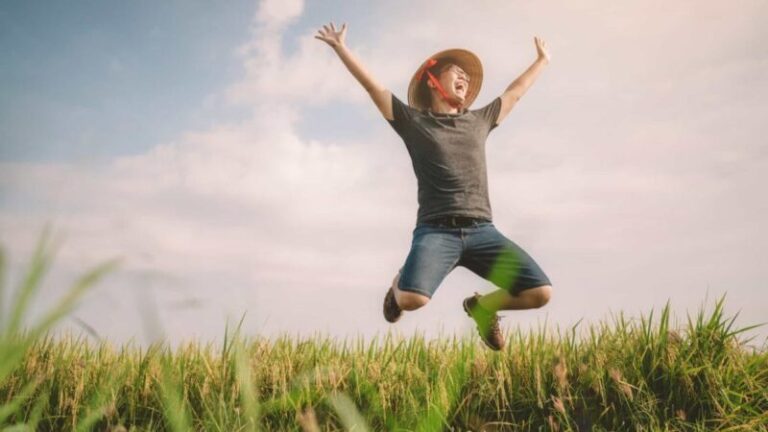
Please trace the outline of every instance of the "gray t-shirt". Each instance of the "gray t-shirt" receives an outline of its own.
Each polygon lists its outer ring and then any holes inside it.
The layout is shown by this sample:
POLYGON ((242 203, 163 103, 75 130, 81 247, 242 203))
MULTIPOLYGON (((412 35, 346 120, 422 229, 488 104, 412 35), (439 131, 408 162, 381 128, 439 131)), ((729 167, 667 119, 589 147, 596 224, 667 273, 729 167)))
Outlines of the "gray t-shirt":
POLYGON ((394 120, 388 122, 403 140, 410 155, 418 184, 418 208, 417 224, 437 217, 451 215, 481 218, 493 220, 489 198, 485 151, 485 142, 490 131, 495 128, 502 101, 498 97, 485 107, 475 110, 465 110, 458 114, 441 114, 418 110, 405 104, 393 95, 392 102, 394 120))

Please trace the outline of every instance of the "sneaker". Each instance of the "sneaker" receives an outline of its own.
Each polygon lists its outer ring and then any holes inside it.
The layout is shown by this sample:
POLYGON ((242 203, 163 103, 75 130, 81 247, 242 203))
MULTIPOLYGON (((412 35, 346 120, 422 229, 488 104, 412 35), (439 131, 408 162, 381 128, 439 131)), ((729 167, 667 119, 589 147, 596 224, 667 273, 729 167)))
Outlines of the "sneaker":
POLYGON ((463 307, 466 313, 476 322, 481 340, 490 348, 497 351, 502 349, 505 344, 504 337, 499 325, 499 317, 495 312, 489 311, 481 307, 478 303, 480 296, 477 292, 473 296, 466 298, 463 302, 463 307))
POLYGON ((399 320, 402 315, 402 310, 397 303, 395 297, 393 289, 390 287, 384 299, 383 308, 383 313, 385 318, 388 322, 393 323, 399 320))

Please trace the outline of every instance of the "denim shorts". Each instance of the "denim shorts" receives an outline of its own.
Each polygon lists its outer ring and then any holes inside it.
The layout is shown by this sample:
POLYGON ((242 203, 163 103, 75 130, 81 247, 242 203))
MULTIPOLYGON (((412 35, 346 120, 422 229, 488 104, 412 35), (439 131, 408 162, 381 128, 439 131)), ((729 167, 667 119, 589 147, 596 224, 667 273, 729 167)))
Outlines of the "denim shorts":
POLYGON ((548 278, 536 262, 520 247, 498 231, 492 222, 477 222, 467 228, 455 228, 419 222, 414 230, 411 248, 404 265, 400 270, 399 289, 424 295, 431 298, 445 277, 457 266, 462 266, 515 296, 524 290, 551 284, 548 278))

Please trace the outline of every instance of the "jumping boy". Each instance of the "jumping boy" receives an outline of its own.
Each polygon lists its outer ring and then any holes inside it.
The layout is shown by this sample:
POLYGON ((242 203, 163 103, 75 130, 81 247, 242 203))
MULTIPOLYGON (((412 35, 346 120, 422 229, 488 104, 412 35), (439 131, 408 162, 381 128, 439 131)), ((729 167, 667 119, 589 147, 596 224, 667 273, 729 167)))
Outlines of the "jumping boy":
POLYGON ((457 266, 463 266, 499 287, 496 291, 483 296, 476 294, 463 300, 463 308, 476 323, 481 339, 493 350, 501 350, 505 343, 496 311, 538 308, 549 302, 552 289, 549 279, 533 259, 521 248, 498 231, 493 224, 488 191, 485 150, 486 137, 509 113, 550 60, 544 41, 535 37, 537 59, 527 70, 509 85, 502 95, 483 108, 467 110, 479 93, 483 75, 482 66, 476 55, 464 49, 445 50, 433 55, 418 68, 409 84, 407 105, 378 83, 345 45, 346 25, 337 30, 332 22, 319 30, 315 37, 331 46, 349 71, 366 90, 384 117, 403 140, 410 155, 417 180, 419 209, 410 252, 385 296, 383 309, 385 320, 396 322, 404 311, 413 311, 426 305, 446 276, 457 266))

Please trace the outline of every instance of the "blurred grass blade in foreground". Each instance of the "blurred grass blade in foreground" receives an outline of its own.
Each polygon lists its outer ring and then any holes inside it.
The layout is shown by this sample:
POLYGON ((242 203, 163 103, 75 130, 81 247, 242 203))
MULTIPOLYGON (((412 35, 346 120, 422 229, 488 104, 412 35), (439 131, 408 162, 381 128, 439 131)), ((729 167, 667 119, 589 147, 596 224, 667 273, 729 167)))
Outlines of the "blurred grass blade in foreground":
MULTIPOLYGON (((8 311, 4 310, 5 304, 4 299, 8 264, 4 252, 0 246, 0 388, 4 384, 6 379, 20 367, 28 351, 38 339, 54 327, 56 323, 72 311, 84 294, 103 277, 117 266, 117 261, 113 260, 102 264, 80 277, 58 302, 55 306, 43 314, 43 318, 29 330, 24 328, 24 320, 29 311, 35 296, 40 292, 43 279, 51 264, 55 249, 51 244, 51 235, 49 227, 45 227, 20 285, 14 294, 8 311)), ((5 421, 17 413, 24 404, 35 395, 42 376, 32 377, 16 395, 0 407, 0 427, 6 426, 5 421)), ((48 391, 40 391, 36 398, 32 408, 27 414, 27 424, 17 424, 13 427, 35 430, 43 414, 48 408, 48 391)))

